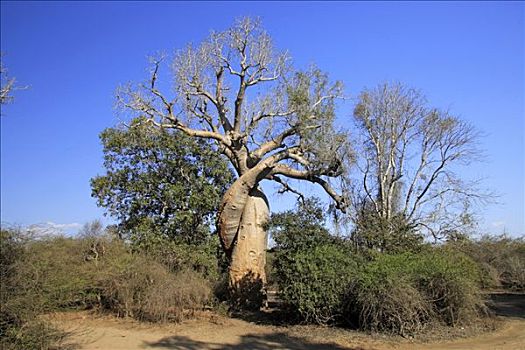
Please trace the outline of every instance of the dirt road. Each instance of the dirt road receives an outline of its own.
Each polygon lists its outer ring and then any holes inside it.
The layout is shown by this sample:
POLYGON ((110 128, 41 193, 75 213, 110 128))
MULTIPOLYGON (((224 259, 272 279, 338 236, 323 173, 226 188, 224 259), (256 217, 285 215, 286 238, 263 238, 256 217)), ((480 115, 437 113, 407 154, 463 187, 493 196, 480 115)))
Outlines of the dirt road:
POLYGON ((322 350, 326 349, 383 350, 401 349, 414 350, 426 349, 461 350, 473 349, 478 350, 525 350, 525 313, 520 312, 524 306, 521 299, 509 302, 503 298, 500 304, 505 321, 496 331, 485 333, 475 337, 427 343, 415 342, 407 339, 375 336, 367 335, 363 333, 331 328, 304 326, 281 327, 268 325, 261 325, 238 319, 234 319, 208 314, 207 318, 188 321, 178 325, 149 325, 130 320, 126 320, 105 316, 95 316, 85 312, 53 315, 55 322, 65 329, 74 332, 72 339, 84 350, 117 350, 121 349, 132 350, 138 349, 221 350, 251 349, 255 350, 282 349, 296 350, 303 349, 322 350))

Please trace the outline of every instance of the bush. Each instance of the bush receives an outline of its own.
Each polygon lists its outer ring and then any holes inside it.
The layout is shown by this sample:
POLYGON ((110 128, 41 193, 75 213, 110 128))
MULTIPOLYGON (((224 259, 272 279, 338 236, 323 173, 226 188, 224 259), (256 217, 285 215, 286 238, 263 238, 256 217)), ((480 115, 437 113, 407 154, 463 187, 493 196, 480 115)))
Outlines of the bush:
MULTIPOLYGON (((101 307, 120 316, 155 322, 180 321, 186 316, 193 314, 195 309, 202 308, 210 298, 211 292, 210 282, 204 278, 215 277, 217 273, 216 258, 210 258, 213 244, 194 246, 193 253, 190 245, 182 243, 178 244, 172 241, 167 241, 162 245, 158 245, 134 251, 120 240, 106 240, 102 237, 89 237, 89 247, 99 246, 104 253, 91 263, 84 263, 85 269, 96 267, 96 273, 91 275, 90 284, 101 307)), ((81 242, 86 247, 84 238, 81 242)))
POLYGON ((316 200, 310 200, 298 206, 296 210, 273 215, 268 226, 275 241, 273 270, 280 290, 280 296, 293 313, 298 315, 301 321, 322 324, 340 321, 352 326, 367 330, 395 333, 403 335, 417 333, 431 324, 438 323, 450 326, 469 322, 486 309, 479 290, 480 272, 473 260, 456 250, 422 244, 416 234, 403 230, 408 236, 396 235, 388 246, 379 247, 371 245, 365 250, 354 241, 347 241, 333 237, 323 225, 324 219, 323 212, 316 200))
POLYGON ((412 282, 409 267, 412 256, 404 255, 378 256, 376 260, 361 267, 358 276, 351 284, 347 295, 346 318, 350 323, 366 330, 396 333, 403 335, 419 331, 425 327, 431 317, 431 307, 415 287, 412 282))
POLYGON ((122 316, 131 316, 143 320, 155 321, 180 320, 184 317, 192 314, 195 309, 203 307, 210 298, 211 292, 210 282, 205 278, 217 275, 216 258, 207 260, 206 256, 210 256, 211 246, 197 248, 197 254, 191 254, 189 246, 169 246, 179 250, 177 264, 170 269, 150 256, 132 251, 125 243, 102 234, 92 235, 82 235, 81 238, 45 237, 31 239, 2 232, 1 269, 2 279, 1 334, 14 334, 23 328, 26 335, 29 329, 39 330, 50 329, 35 323, 27 323, 43 313, 68 308, 99 308, 110 311, 122 316))
POLYGON ((480 292, 479 281, 480 272, 473 260, 464 255, 441 249, 437 249, 432 252, 415 256, 418 262, 414 265, 412 274, 417 287, 427 300, 431 302, 433 309, 439 320, 451 326, 462 323, 466 323, 477 317, 480 313, 485 311, 485 304, 480 292))
POLYGON ((213 281, 217 280, 224 266, 219 266, 220 263, 225 264, 226 257, 220 248, 219 238, 215 235, 210 237, 200 244, 190 244, 166 239, 162 239, 154 242, 144 243, 137 245, 132 245, 133 251, 144 254, 167 267, 169 271, 175 272, 187 269, 192 270, 213 281))
POLYGON ((330 235, 328 231, 324 226, 325 219, 324 212, 318 199, 311 198, 297 204, 296 210, 273 214, 268 224, 269 231, 276 244, 272 256, 273 264, 270 275, 279 286, 280 296, 292 313, 297 315, 301 321, 321 324, 330 323, 338 320, 342 314, 342 307, 343 297, 349 282, 355 273, 357 265, 349 249, 339 240, 330 235))
POLYGON ((333 242, 334 238, 330 235, 328 230, 324 227, 325 219, 324 212, 319 200, 314 197, 298 203, 296 209, 279 213, 272 214, 267 226, 270 235, 276 244, 276 251, 298 251, 333 242))
POLYGON ((477 283, 479 272, 474 262, 466 256, 440 249, 434 249, 416 254, 381 255, 361 268, 358 277, 351 283, 347 299, 347 320, 356 320, 359 328, 375 331, 383 331, 405 335, 418 332, 434 321, 451 326, 470 321, 484 311, 484 302, 477 283))
POLYGON ((47 322, 39 320, 29 320, 18 327, 9 327, 0 337, 0 349, 5 350, 36 349, 44 350, 51 349, 55 350, 60 349, 64 350, 74 348, 70 344, 66 344, 66 341, 68 334, 55 328, 47 322))
POLYGON ((19 290, 23 299, 32 295, 31 299, 36 299, 43 308, 42 312, 46 312, 65 308, 89 306, 96 302, 92 289, 93 277, 96 272, 95 264, 85 261, 87 251, 82 241, 63 237, 47 237, 29 242, 25 245, 26 254, 24 258, 19 261, 16 267, 19 290))
POLYGON ((303 321, 324 324, 336 321, 342 316, 342 305, 347 287, 356 272, 357 264, 347 250, 335 244, 326 244, 302 250, 281 252, 276 257, 275 268, 280 291, 280 296, 293 313, 297 313, 303 321))
POLYGON ((0 337, 0 348, 8 350, 23 349, 54 349, 65 348, 63 341, 66 337, 65 333, 53 327, 48 323, 38 319, 38 315, 46 309, 45 299, 39 295, 39 290, 32 289, 35 281, 29 280, 35 275, 27 276, 21 274, 26 261, 29 261, 32 257, 26 246, 29 240, 20 230, 12 229, 1 229, 0 234, 0 337))
POLYGON ((466 254, 478 264, 481 270, 481 280, 483 288, 495 288, 502 287, 506 289, 517 290, 525 290, 525 238, 513 238, 503 235, 499 236, 485 236, 478 240, 465 240, 449 242, 448 247, 466 254))
POLYGON ((356 248, 360 250, 361 254, 372 254, 379 251, 383 253, 395 254, 405 252, 416 252, 420 250, 423 245, 424 238, 422 234, 416 230, 414 226, 407 221, 403 215, 396 215, 387 219, 380 216, 371 208, 362 207, 357 213, 356 224, 351 233, 351 240, 356 248))
POLYGON ((102 307, 113 312, 119 316, 136 318, 140 320, 165 322, 170 320, 179 321, 196 309, 202 308, 210 298, 211 290, 209 283, 198 273, 190 270, 180 271, 174 274, 169 272, 163 265, 149 260, 145 256, 135 255, 129 255, 122 261, 121 259, 109 262, 108 270, 97 282, 100 289, 102 307))

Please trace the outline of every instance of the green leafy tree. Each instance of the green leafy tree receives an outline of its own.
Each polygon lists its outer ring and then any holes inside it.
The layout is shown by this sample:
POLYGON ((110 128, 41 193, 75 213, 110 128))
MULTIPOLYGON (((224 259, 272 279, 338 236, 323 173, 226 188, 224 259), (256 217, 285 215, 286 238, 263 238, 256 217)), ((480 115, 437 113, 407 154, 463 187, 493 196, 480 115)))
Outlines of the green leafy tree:
POLYGON ((143 119, 138 118, 133 120, 128 129, 110 128, 103 131, 100 136, 103 146, 106 174, 91 179, 92 196, 96 198, 98 205, 107 209, 107 213, 119 220, 118 231, 138 243, 149 243, 165 239, 177 239, 189 243, 200 243, 208 237, 214 221, 216 209, 225 190, 232 180, 232 174, 226 163, 208 144, 205 140, 191 138, 177 131, 154 128, 143 119))
POLYGON ((334 238, 330 235, 324 224, 326 219, 324 211, 318 198, 312 198, 308 198, 303 201, 298 202, 296 209, 273 214, 268 224, 269 233, 275 242, 275 247, 277 252, 286 252, 299 250, 314 247, 321 244, 333 241, 334 238))
POLYGON ((404 216, 399 214, 395 214, 387 218, 380 215, 367 203, 361 203, 361 205, 356 205, 357 210, 353 229, 350 238, 355 248, 365 253, 371 253, 374 251, 388 253, 397 253, 407 251, 418 251, 422 246, 424 239, 423 235, 417 230, 415 225, 408 222, 404 216))

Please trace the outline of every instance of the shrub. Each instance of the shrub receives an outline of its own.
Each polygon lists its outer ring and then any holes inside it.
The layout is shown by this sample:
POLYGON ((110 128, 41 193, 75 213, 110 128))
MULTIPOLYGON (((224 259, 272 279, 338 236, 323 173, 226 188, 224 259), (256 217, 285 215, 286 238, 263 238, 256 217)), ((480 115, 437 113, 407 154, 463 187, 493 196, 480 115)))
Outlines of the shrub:
POLYGON ((420 250, 423 244, 424 238, 422 234, 415 229, 414 225, 410 224, 403 215, 396 215, 387 219, 380 216, 371 208, 367 208, 365 204, 357 211, 356 224, 351 233, 351 240, 356 248, 360 250, 362 254, 368 254, 379 251, 385 253, 393 254, 405 252, 416 252, 420 250))
POLYGON ((349 282, 355 273, 357 265, 349 249, 339 240, 330 235, 328 231, 324 226, 325 219, 324 212, 318 199, 311 198, 299 203, 296 210, 273 214, 268 224, 268 229, 276 245, 272 254, 273 265, 271 271, 272 278, 277 282, 280 292, 280 296, 292 313, 297 315, 301 321, 321 324, 330 323, 338 320, 342 313, 342 307, 343 297, 349 282))
POLYGON ((360 328, 375 331, 385 331, 404 335, 418 332, 434 321, 452 326, 470 321, 484 310, 484 303, 477 284, 479 272, 474 262, 466 256, 441 249, 433 249, 416 254, 381 255, 361 268, 358 277, 351 283, 346 303, 347 317, 350 321, 355 320, 360 328))
POLYGON ((36 349, 44 350, 51 349, 57 350, 60 349, 64 350, 73 348, 72 344, 67 344, 66 341, 68 334, 62 331, 57 329, 47 322, 39 320, 29 320, 18 327, 9 327, 0 337, 0 349, 5 350, 36 349))
MULTIPOLYGON (((409 235, 408 245, 401 244, 407 239, 400 235, 395 236, 395 240, 380 249, 373 245, 356 249, 355 241, 348 242, 331 236, 323 225, 324 216, 317 202, 310 200, 299 206, 296 210, 273 215, 268 226, 276 244, 274 251, 274 265, 275 275, 280 291, 280 296, 293 313, 297 314, 302 321, 316 323, 331 323, 339 321, 367 330, 395 333, 404 335, 416 333, 433 323, 439 323, 451 326, 468 322, 486 309, 479 290, 480 272, 473 260, 454 250, 422 244, 417 235, 409 235)), ((367 228, 373 229, 373 224, 367 228)))
POLYGON ((346 319, 361 329, 397 333, 403 335, 419 331, 425 327, 431 317, 431 307, 411 282, 410 265, 412 256, 407 254, 399 255, 382 255, 377 257, 375 261, 362 266, 357 277, 351 284, 347 295, 346 314, 346 319))
POLYGON ((479 313, 485 311, 484 301, 481 295, 478 282, 480 273, 474 261, 464 255, 442 249, 437 249, 432 252, 415 256, 417 260, 413 267, 413 278, 417 287, 427 300, 431 302, 434 312, 438 315, 439 320, 449 325, 454 326, 459 323, 466 323, 477 317, 479 313))
POLYGON ((0 234, 0 324, 0 348, 8 350, 23 349, 36 349, 65 348, 63 341, 66 337, 66 333, 56 329, 46 322, 38 319, 38 315, 45 310, 47 306, 45 302, 46 298, 41 297, 38 290, 33 289, 34 281, 28 279, 36 276, 23 276, 25 263, 32 258, 26 246, 29 240, 20 230, 12 229, 1 229, 0 234))
POLYGON ((503 262, 504 269, 503 267, 501 274, 501 279, 502 283, 506 288, 516 290, 525 290, 525 253, 521 256, 510 256, 506 258, 503 262))
POLYGON ((325 244, 302 250, 280 252, 276 256, 275 264, 277 279, 280 290, 280 297, 293 312, 298 314, 302 321, 324 324, 338 320, 342 314, 342 305, 347 287, 357 268, 357 264, 347 250, 335 244, 325 244))
POLYGON ((324 212, 317 198, 309 198, 303 202, 299 202, 295 210, 286 211, 281 213, 272 214, 272 215, 267 225, 269 233, 275 242, 277 251, 298 251, 333 242, 334 238, 330 235, 328 230, 324 227, 325 217, 324 212))
POLYGON ((224 264, 225 257, 220 248, 218 237, 215 235, 210 237, 200 244, 190 244, 166 239, 162 239, 154 243, 142 244, 138 246, 134 245, 133 250, 148 256, 167 267, 169 271, 175 272, 187 269, 190 269, 213 281, 217 279, 221 271, 220 263, 224 264))
POLYGON ((525 238, 512 238, 505 235, 499 236, 484 236, 478 240, 464 240, 448 243, 448 247, 466 254, 478 264, 482 272, 481 276, 482 286, 485 288, 494 288, 501 287, 513 290, 525 290, 525 238))
POLYGON ((175 274, 169 272, 163 265, 149 260, 145 256, 135 255, 128 255, 123 261, 121 257, 109 263, 109 271, 97 282, 101 290, 101 301, 104 308, 114 312, 119 316, 132 317, 142 320, 164 322, 170 320, 181 321, 188 312, 192 314, 195 309, 202 308, 209 299, 211 294, 211 288, 208 282, 198 273, 190 270, 180 271, 175 274))
MULTIPOLYGON (((211 294, 210 282, 204 278, 217 273, 216 259, 207 262, 205 257, 210 255, 211 247, 199 247, 198 253, 191 256, 190 247, 173 245, 169 246, 184 252, 183 257, 170 272, 167 266, 156 261, 150 256, 133 252, 123 241, 112 239, 104 234, 84 235, 80 238, 50 237, 23 240, 19 237, 12 237, 2 232, 2 250, 1 263, 2 283, 1 330, 4 335, 9 327, 11 334, 19 329, 30 327, 26 320, 34 320, 38 314, 66 308, 78 308, 101 307, 122 316, 132 316, 142 320, 159 321, 180 320, 198 308, 202 308, 209 299, 211 294)), ((33 323, 34 330, 46 328, 33 323)))
POLYGON ((94 264, 85 262, 84 246, 82 241, 63 237, 46 237, 39 240, 34 240, 25 244, 26 256, 18 262, 16 269, 19 288, 19 292, 33 295, 32 299, 38 299, 39 304, 43 306, 43 312, 51 311, 59 308, 84 307, 95 302, 91 289, 95 268, 94 264))

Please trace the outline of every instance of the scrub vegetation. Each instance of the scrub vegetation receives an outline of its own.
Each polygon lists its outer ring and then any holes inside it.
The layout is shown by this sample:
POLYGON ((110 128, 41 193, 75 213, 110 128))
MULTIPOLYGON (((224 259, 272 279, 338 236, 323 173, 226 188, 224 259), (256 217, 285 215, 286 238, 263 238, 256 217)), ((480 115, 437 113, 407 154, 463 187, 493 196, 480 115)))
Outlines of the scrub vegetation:
MULTIPOLYGON (((342 82, 333 81, 317 67, 295 68, 286 52, 277 50, 259 21, 245 17, 223 32, 214 32, 200 44, 181 49, 170 59, 174 96, 165 94, 162 73, 169 58, 154 57, 148 82, 119 87, 116 104, 131 117, 127 125, 108 128, 101 133, 105 172, 91 178, 92 196, 117 223, 104 228, 98 220, 85 225, 76 236, 45 234, 19 228, 2 227, 0 238, 1 303, 0 308, 0 344, 3 349, 67 349, 67 334, 51 325, 42 315, 63 310, 91 310, 146 322, 180 322, 203 310, 239 312, 262 310, 270 290, 280 299, 276 307, 290 316, 282 322, 328 325, 411 337, 437 327, 467 327, 490 315, 483 291, 497 289, 520 291, 525 290, 525 240, 501 235, 470 239, 475 229, 475 209, 492 198, 477 181, 461 178, 459 169, 479 159, 481 153, 476 144, 481 134, 471 125, 450 113, 431 105, 419 90, 397 83, 385 83, 362 91, 345 126, 352 125, 350 132, 337 126, 337 104, 344 98, 342 82), (296 208, 270 215, 269 201, 259 184, 271 180, 280 186, 278 191, 297 195, 296 208), (319 186, 329 199, 328 204, 297 191, 299 181, 319 186), (273 244, 268 249, 268 234, 273 244)), ((2 85, 2 104, 11 101, 13 80, 2 85)))

